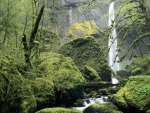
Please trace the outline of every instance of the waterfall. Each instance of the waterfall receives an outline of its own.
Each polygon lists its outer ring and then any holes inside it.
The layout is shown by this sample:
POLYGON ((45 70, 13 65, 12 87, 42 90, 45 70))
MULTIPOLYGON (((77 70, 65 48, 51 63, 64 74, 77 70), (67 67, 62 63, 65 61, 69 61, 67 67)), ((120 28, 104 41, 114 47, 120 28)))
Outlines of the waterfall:
POLYGON ((120 66, 118 62, 116 61, 119 61, 118 53, 117 48, 117 40, 116 36, 117 38, 116 29, 114 26, 115 26, 115 20, 114 7, 114 3, 116 2, 111 2, 109 9, 109 18, 108 27, 112 27, 113 26, 112 32, 110 37, 109 38, 108 45, 110 49, 109 54, 109 66, 111 66, 112 70, 115 72, 119 70, 120 70, 120 66))
POLYGON ((72 16, 73 18, 72 14, 72 10, 73 10, 72 6, 70 6, 69 15, 69 21, 70 25, 71 25, 73 21, 72 16))
MULTIPOLYGON (((116 61, 119 61, 118 53, 117 48, 117 37, 116 28, 114 27, 115 25, 115 18, 114 7, 114 3, 116 2, 111 2, 110 6, 109 7, 109 18, 108 27, 113 27, 111 32, 111 36, 109 38, 108 45, 110 49, 109 52, 109 65, 115 73, 116 71, 120 70, 120 66, 118 62, 116 61)), ((112 77, 112 84, 118 84, 119 82, 116 78, 112 77)))

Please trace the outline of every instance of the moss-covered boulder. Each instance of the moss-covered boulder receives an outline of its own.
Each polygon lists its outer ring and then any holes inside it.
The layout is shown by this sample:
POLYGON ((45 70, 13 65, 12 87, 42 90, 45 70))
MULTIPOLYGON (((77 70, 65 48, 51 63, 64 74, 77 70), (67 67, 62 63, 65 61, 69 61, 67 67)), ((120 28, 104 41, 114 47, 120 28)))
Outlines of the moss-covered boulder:
POLYGON ((123 110, 129 110, 131 113, 131 111, 138 112, 146 111, 146 110, 150 109, 150 98, 149 100, 150 94, 150 76, 138 75, 140 76, 136 76, 130 77, 129 81, 127 83, 124 88, 120 89, 120 91, 116 94, 113 95, 112 100, 113 102, 123 110))
POLYGON ((50 107, 50 106, 54 105, 55 101, 54 86, 54 84, 50 81, 44 78, 37 78, 36 80, 32 82, 32 89, 34 93, 35 98, 37 102, 37 109, 41 109, 46 107, 50 107))
POLYGON ((66 108, 46 108, 44 109, 43 109, 39 111, 35 112, 38 113, 83 113, 77 110, 70 109, 66 108))
POLYGON ((91 105, 82 112, 84 113, 124 113, 120 111, 114 104, 110 103, 102 103, 100 104, 95 104, 91 105))
POLYGON ((63 55, 52 53, 43 53, 40 58, 41 62, 37 67, 41 72, 45 74, 44 78, 45 77, 48 80, 52 81, 54 84, 55 88, 55 92, 56 102, 58 105, 61 104, 71 105, 72 102, 78 98, 82 96, 83 91, 83 87, 85 82, 84 78, 81 73, 75 65, 72 59, 68 57, 64 57, 63 55))
POLYGON ((27 80, 26 80, 20 75, 10 74, 7 72, 1 71, 0 74, 0 109, 1 113, 34 113, 36 109, 36 101, 33 94, 31 89, 31 85, 29 84, 27 80))
MULTIPOLYGON (((87 65, 97 71, 98 74, 102 80, 111 82, 111 73, 110 69, 107 64, 107 62, 104 57, 100 56, 102 55, 102 51, 99 44, 95 42, 95 40, 93 38, 89 37, 85 38, 79 38, 70 42, 66 44, 60 48, 59 53, 63 54, 63 55, 71 57, 74 61, 77 66, 84 75, 89 76, 91 75, 84 73, 85 65, 87 65)), ((88 78, 90 77, 85 77, 88 78)))
POLYGON ((111 72, 110 68, 107 64, 106 60, 101 58, 101 59, 96 60, 96 58, 94 61, 94 59, 88 62, 87 65, 91 67, 96 70, 98 74, 102 81, 111 82, 111 72))
POLYGON ((101 79, 98 74, 96 70, 91 67, 87 65, 85 65, 84 73, 83 77, 84 76, 87 81, 92 81, 97 82, 101 80, 101 79))

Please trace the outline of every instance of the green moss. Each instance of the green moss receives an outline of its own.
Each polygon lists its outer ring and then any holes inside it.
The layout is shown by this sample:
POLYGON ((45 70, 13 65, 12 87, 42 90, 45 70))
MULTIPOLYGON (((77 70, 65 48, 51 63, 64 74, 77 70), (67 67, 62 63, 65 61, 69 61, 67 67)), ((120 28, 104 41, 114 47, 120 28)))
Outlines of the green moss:
POLYGON ((86 64, 96 70, 98 74, 102 81, 105 81, 110 82, 111 80, 111 72, 110 68, 107 64, 106 60, 104 59, 100 59, 98 60, 94 59, 90 61, 86 64))
MULTIPOLYGON (((107 62, 103 56, 102 57, 102 52, 99 44, 95 42, 93 38, 79 38, 75 40, 66 44, 60 48, 59 53, 64 54, 62 55, 68 56, 72 58, 79 69, 84 75, 84 73, 85 65, 86 65, 92 68, 97 71, 98 74, 102 80, 111 82, 111 72, 107 64, 107 62), (100 57, 101 56, 101 59, 100 57)), ((86 77, 84 78, 88 78, 89 75, 85 75, 86 77)))
POLYGON ((101 80, 101 79, 98 74, 96 70, 91 67, 90 67, 87 65, 85 65, 84 74, 86 76, 84 76, 86 80, 91 81, 97 82, 101 80))
POLYGON ((125 88, 121 88, 117 93, 118 94, 114 94, 112 100, 114 103, 122 108, 127 108, 128 106, 128 105, 124 97, 124 93, 126 89, 125 88))
POLYGON ((142 74, 142 72, 141 68, 136 68, 131 71, 131 75, 138 75, 142 74))
POLYGON ((48 108, 41 110, 35 113, 82 113, 80 111, 71 109, 63 108, 48 108))
POLYGON ((150 109, 150 99, 149 101, 150 93, 150 76, 134 76, 136 77, 131 77, 128 83, 126 84, 127 90, 125 93, 125 97, 127 102, 128 102, 128 104, 141 110, 143 110, 150 109))
POLYGON ((37 78, 36 80, 32 82, 32 89, 34 93, 37 103, 38 110, 39 109, 44 108, 49 106, 53 104, 54 104, 55 100, 53 99, 55 99, 54 88, 54 84, 50 81, 43 78, 37 78))
POLYGON ((32 92, 31 87, 27 80, 26 80, 20 75, 9 74, 5 72, 0 72, 0 104, 1 112, 4 113, 29 113, 27 112, 33 113, 35 111, 36 107, 36 101, 32 92))
POLYGON ((71 58, 67 57, 65 57, 62 55, 57 54, 53 53, 45 53, 41 55, 41 60, 43 61, 38 67, 40 70, 44 69, 46 71, 48 79, 49 78, 52 82, 53 80, 53 82, 58 89, 70 89, 75 87, 79 85, 83 85, 84 83, 84 77, 83 79, 82 75, 78 69, 75 65, 71 58))
POLYGON ((101 104, 94 104, 85 109, 83 113, 123 113, 120 111, 119 110, 114 104, 110 103, 105 103, 101 104))
POLYGON ((71 58, 67 57, 64 57, 63 55, 52 53, 43 53, 40 58, 41 62, 37 67, 41 72, 45 74, 45 78, 53 82, 56 90, 56 98, 59 99, 55 101, 61 101, 57 103, 68 103, 77 98, 78 97, 82 96, 82 89, 84 85, 85 81, 84 78, 81 73, 75 65, 71 58))
POLYGON ((138 75, 140 76, 136 76, 130 77, 129 81, 127 83, 124 88, 121 89, 118 93, 114 95, 114 99, 118 106, 121 104, 119 103, 127 103, 128 106, 132 108, 135 108, 141 111, 150 109, 150 98, 149 100, 150 94, 150 76, 138 75))

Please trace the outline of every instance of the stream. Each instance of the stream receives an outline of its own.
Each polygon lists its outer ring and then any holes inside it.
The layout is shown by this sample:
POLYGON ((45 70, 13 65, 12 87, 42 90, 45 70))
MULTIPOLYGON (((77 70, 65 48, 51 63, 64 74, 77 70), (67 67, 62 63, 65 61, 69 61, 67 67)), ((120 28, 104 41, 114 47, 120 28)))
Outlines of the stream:
POLYGON ((102 96, 99 98, 91 98, 83 99, 83 103, 84 101, 83 105, 85 106, 79 107, 71 107, 74 109, 82 111, 88 107, 93 104, 102 103, 107 103, 108 101, 108 97, 106 96, 102 96))

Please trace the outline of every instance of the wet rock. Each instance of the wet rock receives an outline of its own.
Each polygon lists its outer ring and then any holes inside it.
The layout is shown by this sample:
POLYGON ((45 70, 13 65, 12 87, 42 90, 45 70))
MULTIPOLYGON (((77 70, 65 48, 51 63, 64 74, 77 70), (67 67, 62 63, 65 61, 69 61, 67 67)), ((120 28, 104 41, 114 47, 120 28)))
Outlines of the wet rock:
POLYGON ((95 104, 91 105, 82 112, 84 113, 124 113, 120 111, 114 104, 110 103, 101 103, 99 104, 95 104))

